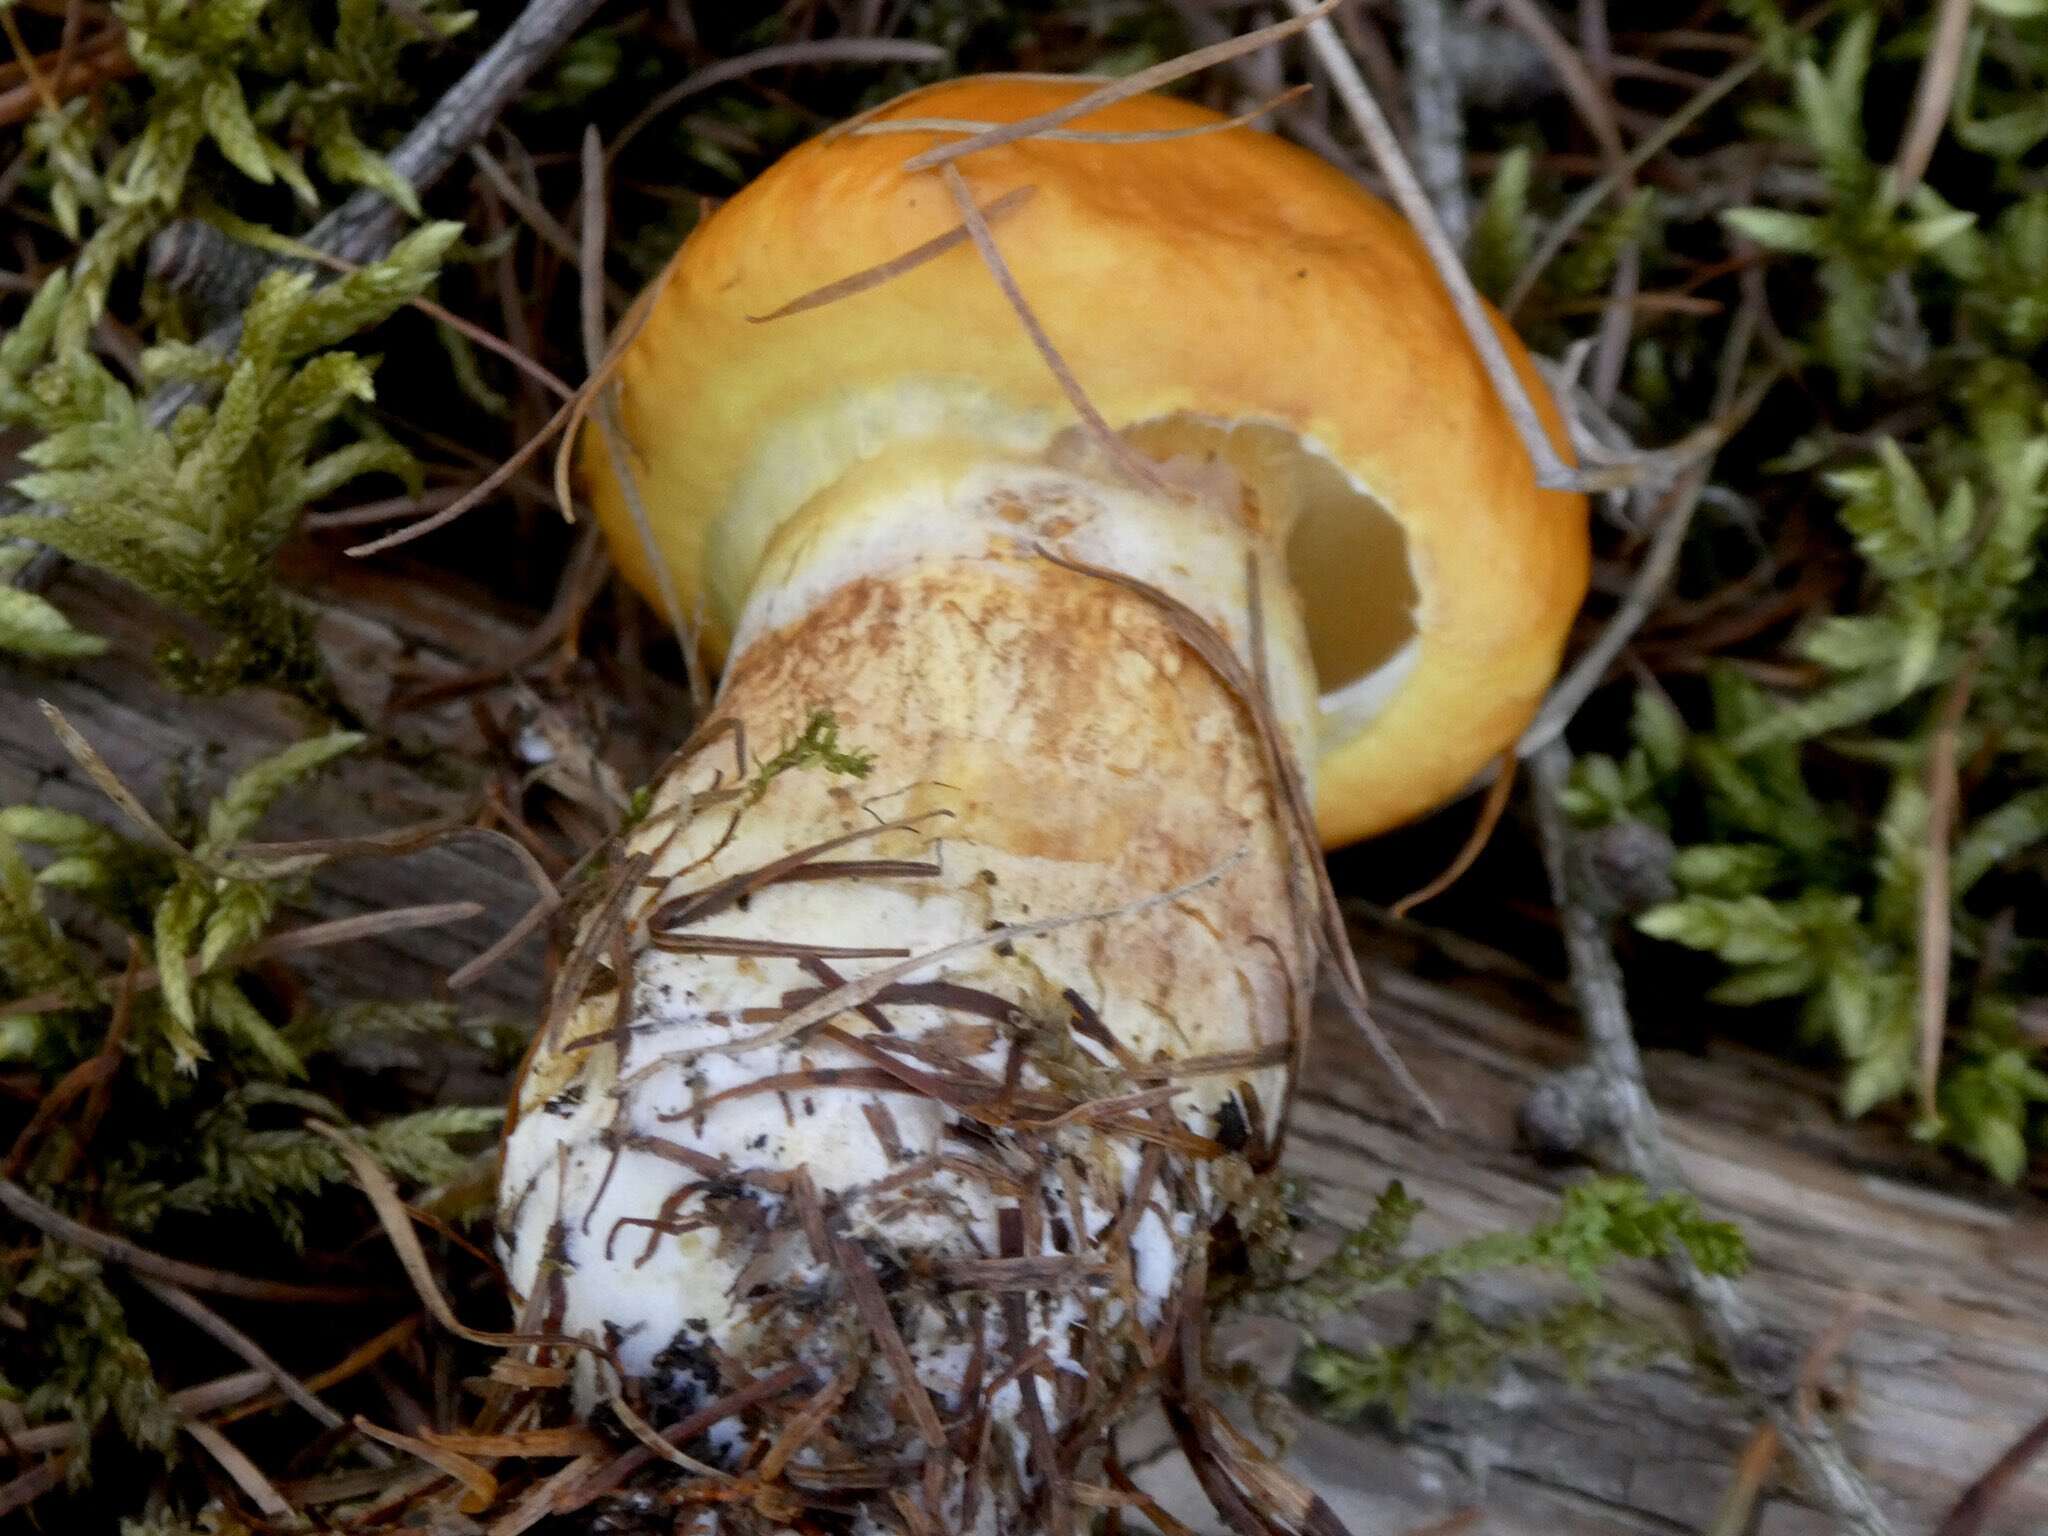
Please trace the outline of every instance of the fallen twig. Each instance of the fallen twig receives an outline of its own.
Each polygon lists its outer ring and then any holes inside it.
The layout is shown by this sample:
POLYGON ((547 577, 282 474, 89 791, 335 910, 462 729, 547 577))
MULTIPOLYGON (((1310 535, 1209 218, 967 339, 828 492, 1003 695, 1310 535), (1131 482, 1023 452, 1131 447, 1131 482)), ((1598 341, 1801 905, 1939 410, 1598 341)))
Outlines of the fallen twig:
POLYGON ((252 1460, 216 1428, 203 1420, 187 1418, 180 1427, 200 1445, 268 1519, 275 1521, 288 1520, 294 1516, 294 1510, 252 1460))
POLYGON ((410 1454, 464 1485, 466 1491, 459 1507, 464 1514, 480 1513, 492 1507, 498 1497, 498 1481, 479 1461, 447 1446, 387 1429, 358 1414, 353 1421, 356 1429, 375 1440, 410 1454))
POLYGON ((1422 886, 1397 900, 1387 911, 1392 921, 1402 920, 1417 907, 1444 893, 1466 873, 1484 850, 1505 811, 1516 775, 1516 758, 1512 751, 1502 755, 1473 830, 1448 866, 1422 886))
POLYGON ((51 1208, 12 1181, 0 1180, 0 1207, 51 1238, 178 1287, 266 1302, 316 1304, 359 1302, 386 1294, 371 1287, 306 1285, 255 1278, 163 1256, 122 1237, 94 1229, 51 1208))
POLYGON ((579 304, 582 336, 590 382, 585 389, 608 460, 658 589, 664 613, 683 658, 695 719, 703 719, 709 712, 711 692, 700 644, 700 627, 684 609, 670 564, 659 545, 626 448, 628 440, 618 411, 619 393, 609 376, 615 356, 607 353, 602 280, 602 267, 607 218, 603 147, 595 126, 586 128, 581 151, 582 186, 580 243, 581 269, 579 304))
POLYGON ((1759 49, 1730 67, 1671 114, 1658 129, 1640 140, 1618 163, 1576 196, 1550 227, 1517 276, 1500 304, 1503 313, 1512 318, 1534 287, 1535 283, 1591 215, 1632 177, 1763 66, 1766 55, 1759 49))
MULTIPOLYGON (((188 1417, 215 1412, 253 1399, 273 1383, 269 1373, 250 1368, 167 1394, 167 1406, 188 1417)), ((87 1428, 73 1420, 63 1420, 14 1431, 7 1438, 6 1447, 16 1455, 27 1456, 63 1449, 81 1441, 87 1428)), ((0 1493, 0 1516, 9 1510, 4 1493, 0 1493)))
POLYGON ((1926 843, 1920 879, 1917 1022, 1919 1110, 1924 1119, 1934 1121, 1939 1115, 1937 1088, 1948 1015, 1953 942, 1951 856, 1960 791, 1957 757, 1961 730, 1984 651, 1992 636, 1986 633, 1970 648, 1941 705, 1930 747, 1927 771, 1926 843))
MULTIPOLYGON (((1170 129, 1118 131, 1051 128, 1038 131, 1018 142, 1060 142, 1123 145, 1172 142, 1230 131, 1249 125, 1309 94, 1314 88, 1305 81, 1279 91, 1234 116, 1191 126, 1170 129)), ((865 137, 911 133, 920 134, 943 133, 982 135, 1004 125, 988 120, 923 117, 909 117, 866 121, 847 130, 848 136, 865 137)))
MULTIPOLYGON (((386 158, 391 170, 419 191, 433 184, 477 141, 540 69, 598 8, 601 0, 530 0, 521 14, 386 158)), ((373 261, 395 241, 402 211, 381 192, 366 188, 314 227, 306 242, 329 254, 360 262, 373 261)))
POLYGON ((717 86, 767 69, 835 64, 878 64, 882 63, 945 64, 947 51, 935 44, 899 39, 867 38, 832 38, 773 45, 708 65, 661 93, 615 134, 604 157, 607 165, 650 123, 685 100, 717 86))
POLYGON ((1329 74, 1342 102, 1389 186, 1395 202, 1422 242, 1500 400, 1530 456, 1540 485, 1563 489, 1604 489, 1632 478, 1633 472, 1618 481, 1607 471, 1582 472, 1566 462, 1549 435, 1526 381, 1515 367, 1448 233, 1403 152, 1389 124, 1336 30, 1309 0, 1286 0, 1307 29, 1309 44, 1329 74))
POLYGON ((56 1487, 62 1482, 69 1459, 68 1449, 52 1456, 43 1462, 0 1486, 0 1518, 31 1503, 56 1487))
POLYGON ((1935 1536, 1979 1536, 1996 1505, 2014 1482, 2048 1446, 2048 1416, 2044 1416, 2014 1443, 1958 1500, 1935 1532, 1935 1536))
MULTIPOLYGON (((233 952, 217 964, 239 967, 289 954, 426 927, 436 927, 480 915, 485 909, 479 902, 461 901, 425 904, 314 923, 276 933, 233 952)), ((83 1007, 76 991, 55 989, 0 1003, 0 1019, 83 1007)), ((137 991, 148 991, 161 985, 161 973, 153 966, 106 978, 105 986, 129 985, 137 991)), ((189 972, 196 977, 207 969, 196 954, 187 961, 189 972)))
MULTIPOLYGON (((1596 1101, 1598 1125, 1620 1166, 1654 1190, 1684 1190, 1686 1183, 1647 1089, 1621 971, 1606 932, 1608 920, 1585 896, 1573 836, 1560 800, 1572 760, 1568 748, 1558 739, 1533 754, 1528 763, 1538 825, 1587 1039, 1586 1090, 1596 1101)), ((1802 1422, 1796 1384, 1783 1381, 1769 1363, 1772 1350, 1752 1306, 1730 1278, 1704 1273, 1682 1248, 1664 1261, 1736 1382, 1756 1401, 1801 1472, 1813 1499, 1833 1517, 1844 1536, 1891 1536, 1893 1529, 1870 1486, 1824 1421, 1802 1422)))
POLYGON ((0 127, 11 127, 31 119, 39 112, 61 110, 63 100, 99 85, 132 76, 140 70, 126 48, 125 33, 117 26, 91 43, 86 50, 58 63, 58 67, 48 76, 33 74, 25 83, 0 92, 0 127))
MULTIPOLYGON (((1590 61, 1569 44, 1537 0, 1502 0, 1506 17, 1542 52, 1599 149, 1605 171, 1617 178, 1617 189, 1625 198, 1635 192, 1635 182, 1616 121, 1607 66, 1612 63, 1603 42, 1598 61, 1590 61)), ((1603 406, 1611 404, 1625 358, 1640 280, 1640 242, 1628 240, 1617 258, 1611 290, 1602 305, 1591 390, 1603 406)), ((1600 17, 1600 11, 1582 11, 1582 22, 1600 17)))
POLYGON ((1567 462, 1549 435, 1528 384, 1514 364, 1451 239, 1402 152, 1390 126, 1336 30, 1309 0, 1286 0, 1306 28, 1309 44, 1331 77, 1340 98, 1390 187, 1395 203, 1414 228, 1434 264, 1469 339, 1531 459, 1538 483, 1546 488, 1585 491, 1617 490, 1652 480, 1672 480, 1719 443, 1713 434, 1698 435, 1674 449, 1656 450, 1576 467, 1567 462))
POLYGON ((353 557, 364 557, 417 539, 455 521, 486 500, 514 476, 575 418, 582 396, 580 392, 561 405, 540 429, 485 477, 438 510, 382 536, 347 548, 346 553, 353 557))
POLYGON ((1745 1444, 1712 1522, 1702 1536, 1745 1536, 1752 1528, 1757 1503, 1782 1453, 1782 1443, 1773 1424, 1767 1420, 1758 1425, 1745 1444))
MULTIPOLYGON (((976 135, 925 150, 907 160, 902 167, 908 173, 929 169, 1015 141, 1037 136, 1123 100, 1152 91, 1215 66, 1277 44, 1326 17, 1341 0, 1290 0, 1298 13, 1295 19, 1282 21, 1176 57, 1104 83, 1048 112, 996 126, 976 135)), ((841 129, 853 132, 859 120, 841 129)))
POLYGON ((1889 174, 1888 192, 1901 200, 1919 184, 1941 138, 1958 85, 1969 34, 1969 22, 1976 7, 1968 0, 1940 0, 1934 29, 1915 88, 1911 114, 1889 174))
MULTIPOLYGON (((1624 600, 1600 633, 1552 688, 1516 746, 1518 756, 1528 757, 1559 738, 1588 696, 1601 684, 1612 665, 1664 596, 1713 465, 1712 452, 1680 477, 1664 498, 1648 550, 1633 578, 1624 600)), ((1761 403, 1774 380, 1770 377, 1753 386, 1745 398, 1737 399, 1737 390, 1764 308, 1760 282, 1746 282, 1743 307, 1736 314, 1723 347, 1711 425, 1723 439, 1733 435, 1761 403)))
MULTIPOLYGON (((422 1319, 416 1314, 401 1319, 351 1351, 334 1365, 305 1377, 301 1384, 310 1392, 322 1392, 349 1380, 374 1365, 386 1355, 411 1341, 419 1331, 422 1319)), ((266 1393, 219 1406, 225 1408, 214 1421, 223 1427, 245 1417, 274 1410, 284 1400, 279 1394, 266 1393)), ((213 1411, 209 1408, 194 1407, 189 1412, 213 1411)))
MULTIPOLYGON (((809 291, 763 315, 747 317, 750 323, 766 324, 865 293, 897 278, 973 239, 968 226, 964 222, 894 257, 809 291)), ((1007 191, 979 210, 985 226, 991 226, 1023 205, 1035 194, 1036 188, 1028 184, 1007 191)))
POLYGON ((424 1307, 445 1330, 467 1341, 499 1347, 558 1346, 597 1349, 595 1344, 548 1334, 510 1333, 473 1329, 459 1320, 436 1278, 413 1226, 413 1216, 401 1200, 391 1179, 374 1157, 343 1129, 317 1120, 307 1120, 304 1127, 326 1138, 339 1149, 378 1217, 393 1248, 424 1307))
POLYGON ((1137 485, 1171 494, 1157 469, 1122 438, 1101 415, 1036 316, 1001 255, 983 213, 975 203, 957 166, 950 161, 940 163, 939 170, 970 240, 1037 351, 1093 439, 1109 461, 1137 485))
MULTIPOLYGON (((140 1283, 163 1303, 186 1318, 255 1368, 266 1372, 284 1396, 328 1429, 343 1429, 345 1421, 247 1335, 184 1288, 146 1275, 140 1277, 140 1283)), ((390 1466, 393 1460, 378 1446, 364 1446, 365 1457, 380 1466, 390 1466)))
POLYGON ((1471 203, 1465 172, 1463 116, 1459 79, 1449 64, 1448 23, 1445 0, 1400 0, 1401 33, 1406 60, 1407 96, 1413 123, 1414 158, 1418 180, 1453 243, 1462 247, 1470 227, 1471 203))

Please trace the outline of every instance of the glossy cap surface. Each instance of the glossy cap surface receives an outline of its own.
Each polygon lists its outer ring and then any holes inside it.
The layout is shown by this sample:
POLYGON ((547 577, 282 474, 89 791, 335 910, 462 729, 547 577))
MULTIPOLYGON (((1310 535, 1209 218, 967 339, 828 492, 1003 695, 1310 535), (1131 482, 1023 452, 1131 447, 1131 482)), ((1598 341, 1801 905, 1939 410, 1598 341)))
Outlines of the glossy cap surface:
MULTIPOLYGON (((993 234, 1020 289, 1102 416, 1144 446, 1147 431, 1181 421, 1215 433, 1250 427, 1283 443, 1343 494, 1323 502, 1392 523, 1355 558, 1321 557, 1298 575, 1311 631, 1342 655, 1352 627, 1401 603, 1402 649, 1363 705, 1333 677, 1314 782, 1325 843, 1342 843, 1419 815, 1464 786, 1526 723, 1551 675, 1587 579, 1587 517, 1582 497, 1543 490, 1419 242, 1400 218, 1316 156, 1260 130, 1232 128, 1147 143, 1025 139, 956 162, 977 205, 1001 208, 993 234)), ((862 132, 846 126, 801 147, 704 221, 659 280, 619 371, 621 409, 634 476, 686 609, 702 605, 712 646, 722 649, 774 532, 828 484, 885 445, 922 437, 1032 454, 1075 425, 1075 414, 976 251, 964 241, 890 281, 783 318, 763 320, 805 294, 894 260, 959 227, 959 215, 938 172, 905 173, 903 161, 958 132, 862 132)), ((955 81, 910 94, 862 120, 1018 121, 1069 101, 1089 85, 996 77, 955 81)), ((656 584, 595 431, 581 445, 586 480, 625 574, 651 595, 656 584)), ((1219 122, 1205 108, 1143 95, 1064 124, 1081 132, 1172 133, 1219 122)))

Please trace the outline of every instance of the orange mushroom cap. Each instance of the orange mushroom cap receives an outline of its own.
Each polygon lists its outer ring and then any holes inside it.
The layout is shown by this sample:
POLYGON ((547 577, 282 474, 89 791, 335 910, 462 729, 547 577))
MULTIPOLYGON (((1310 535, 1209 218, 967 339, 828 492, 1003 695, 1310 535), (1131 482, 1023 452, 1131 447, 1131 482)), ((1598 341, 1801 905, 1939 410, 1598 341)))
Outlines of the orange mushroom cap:
MULTIPOLYGON (((1228 458, 1258 495, 1294 504, 1289 557, 1326 695, 1321 748, 1313 768, 1321 833, 1330 847, 1411 819, 1457 792, 1527 724, 1553 671, 1588 577, 1585 499, 1537 487, 1532 465, 1421 245, 1404 221, 1331 165, 1264 131, 1228 129, 1136 143, 1029 137, 955 161, 979 207, 1030 188, 993 227, 1006 266, 1095 407, 1144 450, 1169 453, 1203 446, 1228 458)), ((817 492, 884 446, 924 436, 1037 452, 1075 424, 1074 411, 975 250, 965 242, 877 286, 782 318, 762 320, 800 296, 888 262, 960 226, 960 214, 937 172, 904 172, 906 159, 959 133, 859 131, 903 117, 1007 123, 1055 109, 1091 87, 1084 84, 992 76, 921 89, 797 149, 698 226, 656 285, 619 366, 620 409, 635 480, 685 609, 703 612, 709 646, 722 650, 773 534, 817 492)), ((651 597, 659 590, 603 445, 593 430, 580 445, 586 483, 626 576, 651 597)), ((1142 95, 1076 118, 1065 130, 1124 134, 1211 128, 1218 115, 1176 99, 1142 95)), ((1557 415, 1523 349, 1500 327, 1561 451, 1568 451, 1557 415)))

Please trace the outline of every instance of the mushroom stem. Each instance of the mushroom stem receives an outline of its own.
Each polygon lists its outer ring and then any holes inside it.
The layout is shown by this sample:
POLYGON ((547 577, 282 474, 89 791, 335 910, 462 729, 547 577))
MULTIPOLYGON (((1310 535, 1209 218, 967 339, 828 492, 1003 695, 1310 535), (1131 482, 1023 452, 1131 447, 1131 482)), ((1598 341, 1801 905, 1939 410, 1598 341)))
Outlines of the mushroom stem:
POLYGON ((624 1381, 659 1428, 797 1363, 801 1379, 713 1433, 714 1449, 764 1446, 798 1507, 886 1471, 947 1531, 1059 1528, 1051 1512, 1126 1390, 1166 1358, 1182 1293, 1216 1222, 1270 1163, 1288 1096, 1314 952, 1291 839, 1248 712, 1143 592, 1074 567, 1104 567, 1166 592, 1208 620, 1261 675, 1288 746, 1309 762, 1317 698, 1303 625, 1253 499, 1219 477, 1172 495, 1084 466, 925 441, 864 461, 774 531, 743 601, 713 729, 661 782, 630 848, 622 919, 585 928, 589 968, 565 968, 577 995, 537 1040, 507 1142, 500 1224, 516 1289, 548 1291, 547 1324, 604 1348, 578 1365, 586 1403, 624 1381), (835 987, 893 967, 891 977, 827 1019, 806 1006, 835 987), (1263 655, 1255 657, 1246 570, 1262 573, 1263 655))

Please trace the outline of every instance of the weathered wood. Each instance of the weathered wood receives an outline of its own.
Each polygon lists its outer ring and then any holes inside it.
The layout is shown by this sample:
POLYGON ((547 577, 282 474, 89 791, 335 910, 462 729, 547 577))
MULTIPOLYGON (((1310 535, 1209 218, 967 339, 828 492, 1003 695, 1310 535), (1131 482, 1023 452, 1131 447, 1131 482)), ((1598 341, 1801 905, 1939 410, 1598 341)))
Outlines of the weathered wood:
MULTIPOLYGON (((1714 1213, 1741 1223, 1756 1262, 1745 1288, 1789 1361, 1798 1361, 1857 1297, 1867 1309, 1827 1380, 1844 1398, 1843 1435, 1884 1493, 1901 1533, 1927 1533, 1974 1478, 2048 1408, 2048 1211, 1913 1147, 1897 1124, 1845 1126, 1831 1111, 1831 1081, 1740 1048, 1716 1048, 1703 1057, 1651 1052, 1649 1079, 1688 1179, 1714 1213)), ((1485 1396, 1422 1400, 1405 1435, 1385 1425, 1311 1426, 1295 1449, 1294 1466, 1358 1533, 1398 1533, 1471 1507, 1484 1511, 1486 1536, 1697 1536, 1711 1525, 1755 1422, 1676 1362, 1576 1389, 1542 1370, 1517 1370, 1485 1396)), ((1390 1178, 1428 1205, 1419 1234, 1430 1243, 1539 1220, 1573 1170, 1544 1169, 1519 1143, 1517 1113, 1534 1084, 1577 1058, 1570 1021, 1547 999, 1431 985, 1384 963, 1369 969, 1379 1019, 1426 1088, 1456 1121, 1439 1133, 1388 1085, 1367 1047, 1325 1016, 1289 1148, 1290 1166, 1311 1180, 1318 1215, 1355 1224, 1390 1178)), ((2048 1465, 2014 1483, 1982 1536, 2038 1536, 2048 1529, 2048 1465)), ((1774 1480, 1752 1528, 1762 1536, 1826 1536, 1830 1523, 1774 1480)), ((1341 1344, 1391 1337, 1407 1323, 1409 1304, 1392 1300, 1326 1335, 1341 1344)), ((1295 1341, 1286 1329, 1251 1329, 1237 1353, 1282 1376, 1295 1341)), ((1683 1322, 1671 1295, 1652 1271, 1616 1290, 1630 1307, 1683 1322)), ((1486 1283, 1474 1306, 1526 1298, 1514 1283, 1486 1283)), ((1177 1488, 1176 1506, 1198 1514, 1199 1496, 1177 1488)))
MULTIPOLYGON (((426 709, 388 713, 396 683, 410 687, 456 677, 511 653, 525 637, 527 621, 474 603, 432 597, 423 583, 393 579, 365 567, 322 565, 317 574, 332 603, 320 615, 318 637, 346 702, 389 737, 385 750, 352 753, 282 800, 257 834, 267 840, 358 835, 445 818, 474 819, 489 780, 513 786, 528 765, 493 752, 472 706, 472 696, 497 720, 535 698, 532 691, 503 685, 426 709)), ((235 770, 326 725, 289 699, 252 689, 217 698, 184 698, 165 690, 150 658, 171 621, 124 591, 73 569, 50 592, 80 626, 111 639, 108 655, 55 671, 0 662, 0 804, 37 803, 117 822, 119 814, 62 750, 35 703, 54 703, 149 807, 175 791, 201 807, 235 770)), ((428 902, 478 900, 486 914, 458 926, 407 931, 374 943, 307 952, 292 962, 311 986, 351 998, 416 998, 427 995, 528 909, 536 891, 511 852, 477 838, 399 856, 336 861, 320 872, 305 917, 333 918, 428 902)), ((631 784, 686 725, 675 693, 655 688, 641 720, 607 703, 585 676, 561 693, 588 709, 578 728, 604 732, 603 750, 631 784)), ((459 998, 476 1011, 531 1012, 543 953, 536 935, 459 998)))
MULTIPOLYGON (((1845 1434, 1888 1497, 1903 1532, 1922 1533, 2048 1404, 2048 1215, 2039 1202, 1991 1188, 1911 1144, 1897 1125, 1839 1123, 1824 1079, 1738 1048, 1716 1048, 1701 1058, 1652 1052, 1649 1076, 1689 1179, 1716 1212, 1742 1223, 1758 1261, 1748 1288, 1789 1360, 1797 1360, 1857 1296, 1868 1308, 1829 1379, 1840 1390, 1845 1434)), ((1708 1527, 1755 1423, 1677 1362, 1575 1389, 1539 1369, 1519 1369, 1488 1394, 1420 1401, 1410 1427, 1311 1425, 1295 1447, 1294 1465, 1360 1536, 1392 1536, 1475 1507, 1489 1536, 1694 1536, 1708 1527)), ((1374 967, 1377 1015, 1425 1086, 1455 1117, 1450 1130, 1431 1129, 1337 1018, 1325 1019, 1288 1151, 1323 1217, 1355 1221, 1390 1177, 1428 1204, 1420 1236, 1431 1243, 1541 1219, 1572 1171, 1541 1167, 1517 1141, 1517 1113, 1533 1085, 1577 1053, 1569 1017, 1549 998, 1476 976, 1445 987, 1416 980, 1396 952, 1374 967)), ((0 804, 31 800, 105 815, 99 793, 69 764, 32 703, 54 701, 149 801, 177 774, 203 786, 306 729, 293 707, 251 692, 217 700, 174 700, 154 682, 146 657, 163 622, 104 585, 70 575, 55 594, 84 624, 116 639, 113 655, 57 674, 0 666, 0 804)), ((420 996, 525 910, 530 889, 504 850, 469 842, 395 859, 349 861, 318 875, 306 916, 330 917, 464 895, 488 905, 483 919, 295 959, 309 985, 335 995, 420 996)), ((313 792, 287 801, 268 834, 328 836, 473 811, 493 762, 466 701, 392 720, 409 752, 342 762, 313 792)), ((450 676, 515 646, 523 623, 359 571, 322 580, 342 601, 322 632, 360 706, 374 709, 393 671, 450 676)), ((676 732, 672 693, 627 720, 604 710, 608 751, 630 784, 676 732)), ((468 995, 478 1009, 530 1013, 542 954, 534 941, 468 995)), ((2037 1536, 2048 1527, 2048 1466, 2011 1487, 1983 1536, 2037 1536)), ((1823 1536, 1827 1522, 1774 1482, 1753 1528, 1763 1536, 1823 1536)), ((1295 1341, 1287 1328, 1261 1327, 1232 1334, 1234 1350, 1282 1379, 1295 1341)), ((1385 1336, 1403 1324, 1413 1303, 1393 1299, 1329 1332, 1340 1343, 1385 1336)), ((1670 1295, 1650 1271, 1618 1288, 1629 1305, 1683 1321, 1670 1295)), ((1526 1294, 1512 1281, 1487 1281, 1474 1306, 1505 1305, 1526 1294)), ((1172 1498, 1204 1532, 1216 1526, 1181 1486, 1172 1498)))

